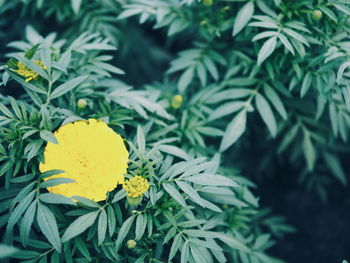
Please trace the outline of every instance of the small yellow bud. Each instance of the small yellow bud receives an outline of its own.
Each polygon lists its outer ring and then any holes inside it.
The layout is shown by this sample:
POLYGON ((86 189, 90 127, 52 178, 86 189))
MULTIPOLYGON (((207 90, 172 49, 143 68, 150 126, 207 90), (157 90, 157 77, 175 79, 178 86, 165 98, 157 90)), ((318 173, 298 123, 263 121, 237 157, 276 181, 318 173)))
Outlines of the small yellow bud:
POLYGON ((171 106, 173 109, 177 109, 180 108, 183 102, 183 98, 182 96, 178 94, 178 95, 173 96, 171 102, 171 106))
POLYGON ((83 99, 79 99, 77 103, 77 107, 80 109, 82 109, 86 108, 86 107, 88 104, 87 100, 83 99))
POLYGON ((215 0, 203 0, 202 2, 204 6, 212 6, 214 1, 215 0))
POLYGON ((127 241, 127 247, 130 249, 132 249, 136 247, 137 246, 137 242, 135 240, 131 239, 127 241))
POLYGON ((322 19, 323 15, 323 13, 319 10, 314 10, 312 14, 312 19, 315 21, 320 21, 322 19))

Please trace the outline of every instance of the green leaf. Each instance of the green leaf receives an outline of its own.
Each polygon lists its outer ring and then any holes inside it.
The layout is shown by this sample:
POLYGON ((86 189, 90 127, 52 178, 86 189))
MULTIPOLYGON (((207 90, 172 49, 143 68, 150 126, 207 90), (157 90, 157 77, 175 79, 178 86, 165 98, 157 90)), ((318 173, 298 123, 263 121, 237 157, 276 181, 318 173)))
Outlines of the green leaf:
POLYGON ((99 213, 99 211, 93 211, 77 218, 74 222, 69 225, 61 239, 62 243, 66 242, 75 237, 79 235, 92 225, 95 221, 99 213))
POLYGON ((187 263, 189 259, 189 242, 190 241, 186 240, 181 250, 181 255, 180 262, 183 263, 187 263))
POLYGON ((6 72, 15 80, 21 84, 25 87, 32 91, 36 93, 45 94, 46 94, 46 91, 43 90, 28 82, 26 82, 20 77, 10 70, 6 68, 5 67, 6 72))
POLYGON ((220 148, 220 152, 222 152, 226 150, 227 149, 239 139, 245 131, 246 129, 246 122, 247 114, 246 109, 244 109, 238 113, 229 124, 226 129, 225 133, 221 142, 220 148))
POLYGON ((135 216, 131 216, 124 222, 119 231, 117 239, 115 243, 115 246, 118 251, 120 247, 125 238, 129 231, 132 225, 135 218, 135 216))
POLYGON ((4 245, 5 244, 0 244, 0 258, 4 258, 9 257, 13 255, 20 250, 18 250, 18 249, 12 246, 4 245))
POLYGON ((0 104, 0 111, 8 117, 12 119, 14 119, 14 117, 10 110, 1 103, 0 104))
POLYGON ((27 153, 27 160, 29 161, 36 156, 41 148, 42 144, 43 144, 43 140, 39 139, 37 140, 32 141, 25 147, 24 151, 26 155, 27 153))
POLYGON ((202 198, 199 195, 195 189, 189 184, 185 182, 181 181, 176 181, 176 183, 180 188, 183 192, 184 192, 190 197, 192 201, 198 204, 203 207, 206 207, 204 203, 202 198))
POLYGON ((40 133, 40 137, 44 140, 48 142, 55 143, 53 144, 58 144, 58 142, 54 134, 51 132, 47 130, 41 130, 40 133))
POLYGON ((115 194, 113 199, 112 202, 113 203, 117 202, 126 197, 127 195, 126 191, 124 190, 126 189, 122 189, 120 190, 115 194))
POLYGON ((79 196, 72 196, 72 198, 85 206, 93 208, 100 208, 100 205, 96 202, 87 198, 79 196))
POLYGON ((337 22, 337 17, 336 15, 332 10, 325 6, 319 6, 319 9, 324 13, 331 19, 335 22, 337 22))
POLYGON ((340 182, 342 184, 345 186, 347 183, 346 176, 341 164, 338 158, 332 154, 325 152, 324 153, 324 159, 326 164, 333 174, 340 182))
POLYGON ((252 17, 254 13, 254 5, 253 1, 250 1, 244 5, 239 11, 235 20, 233 30, 233 36, 235 36, 245 27, 252 17))
POLYGON ((105 238, 107 229, 107 214, 103 208, 100 213, 100 215, 98 221, 98 245, 101 245, 103 242, 105 238))
POLYGON ((264 86, 264 91, 266 95, 266 96, 270 101, 271 103, 275 108, 284 120, 288 119, 287 118, 287 113, 282 101, 279 96, 277 92, 274 89, 267 85, 264 86))
POLYGON ((161 145, 157 148, 161 151, 180 158, 186 160, 190 160, 191 158, 187 153, 178 147, 177 146, 169 145, 161 145))
POLYGON ((142 127, 138 125, 137 128, 137 145, 141 155, 143 155, 145 151, 145 137, 142 127))
POLYGON ((194 67, 189 67, 181 76, 178 82, 178 88, 181 94, 182 93, 183 93, 191 82, 193 78, 194 74, 194 67))
POLYGON ((316 153, 310 137, 310 134, 307 132, 305 132, 304 135, 303 145, 304 153, 307 163, 307 167, 310 172, 314 170, 315 163, 316 159, 316 153))
POLYGON ((294 56, 295 54, 295 53, 294 49, 292 45, 288 39, 288 38, 283 35, 284 34, 279 34, 278 36, 280 40, 287 50, 289 50, 294 56))
POLYGON ((229 178, 225 176, 220 175, 208 174, 204 174, 206 173, 202 174, 196 175, 190 177, 186 177, 182 179, 188 181, 201 185, 216 186, 225 186, 238 187, 238 184, 229 178))
POLYGON ((107 212, 108 224, 108 228, 110 237, 112 237, 115 231, 116 225, 116 219, 115 212, 112 206, 110 205, 108 206, 107 207, 107 212))
POLYGON ((303 98, 305 94, 306 94, 310 87, 312 82, 312 76, 310 72, 307 72, 305 76, 304 77, 302 84, 300 95, 301 98, 303 98))
POLYGON ((12 212, 8 221, 7 230, 12 230, 15 224, 16 224, 23 214, 27 209, 33 200, 34 197, 37 191, 33 190, 21 200, 20 201, 20 202, 12 212))
POLYGON ((144 234, 146 228, 147 222, 147 215, 145 214, 139 214, 136 221, 135 235, 135 239, 138 240, 140 240, 144 234))
POLYGON ((54 204, 59 204, 76 205, 74 201, 71 199, 65 196, 57 194, 49 193, 43 193, 39 195, 39 200, 47 203, 54 204))
POLYGON ((73 183, 76 181, 70 178, 53 178, 45 181, 40 184, 40 188, 46 188, 51 187, 62 184, 73 183))
POLYGON ((163 183, 162 185, 165 191, 177 202, 184 207, 186 207, 187 206, 185 201, 178 190, 171 184, 169 183, 163 183))
POLYGON ((213 236, 214 237, 219 239, 224 243, 232 248, 237 249, 243 252, 248 253, 250 252, 249 248, 244 244, 236 239, 235 238, 223 233, 214 233, 213 236))
POLYGON ((261 65, 274 51, 276 47, 277 42, 277 38, 276 37, 272 37, 266 41, 261 48, 258 55, 258 59, 257 61, 258 65, 261 65))
POLYGON ((174 239, 172 245, 170 249, 168 260, 168 262, 172 262, 171 261, 174 257, 179 249, 182 241, 181 233, 179 233, 174 239))
POLYGON ((20 236, 22 244, 25 245, 28 243, 28 239, 32 224, 33 223, 36 212, 37 206, 37 202, 35 201, 31 203, 31 204, 25 213, 22 219, 20 227, 20 236))
POLYGON ((53 91, 51 95, 50 96, 51 99, 54 99, 63 95, 70 91, 76 87, 80 84, 87 79, 87 76, 79 76, 64 83, 59 86, 55 89, 53 91))
POLYGON ((48 240, 56 250, 56 251, 60 253, 61 251, 61 243, 56 220, 54 215, 51 211, 50 209, 43 205, 39 202, 38 204, 37 217, 37 221, 40 228, 42 232, 48 240))
POLYGON ((75 14, 78 14, 81 6, 82 0, 71 0, 71 5, 73 10, 75 14))
POLYGON ((260 115, 267 126, 272 136, 275 137, 277 133, 277 126, 275 118, 273 113, 269 104, 263 96, 259 93, 256 94, 256 98, 255 100, 257 109, 260 114, 260 115))

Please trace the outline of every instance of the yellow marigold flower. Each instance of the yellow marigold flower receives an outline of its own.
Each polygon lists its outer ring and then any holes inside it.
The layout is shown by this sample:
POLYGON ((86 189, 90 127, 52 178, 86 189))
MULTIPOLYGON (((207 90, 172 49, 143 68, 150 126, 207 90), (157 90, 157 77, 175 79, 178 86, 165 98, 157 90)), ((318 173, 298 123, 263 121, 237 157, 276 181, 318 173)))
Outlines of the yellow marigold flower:
POLYGON ((133 198, 137 198, 143 195, 148 190, 150 186, 145 178, 144 178, 140 176, 135 176, 135 177, 123 183, 123 187, 126 191, 127 192, 127 196, 133 198))
POLYGON ((107 192, 115 189, 117 185, 122 183, 128 166, 128 152, 124 144, 122 137, 113 131, 105 122, 93 119, 86 121, 78 121, 64 125, 57 130, 55 134, 58 144, 48 143, 45 149, 44 156, 45 162, 40 164, 40 171, 43 172, 55 169, 63 170, 65 173, 53 176, 49 178, 61 177, 74 179, 75 183, 63 184, 48 188, 48 192, 64 195, 69 197, 74 196, 82 196, 97 201, 105 200, 107 192))
MULTIPOLYGON (((14 71, 26 78, 25 81, 28 82, 34 79, 35 81, 39 76, 40 75, 36 72, 26 67, 22 62, 18 62, 17 65, 18 69, 14 71)), ((38 65, 43 69, 45 69, 47 68, 43 63, 41 60, 35 60, 31 61, 38 65)))

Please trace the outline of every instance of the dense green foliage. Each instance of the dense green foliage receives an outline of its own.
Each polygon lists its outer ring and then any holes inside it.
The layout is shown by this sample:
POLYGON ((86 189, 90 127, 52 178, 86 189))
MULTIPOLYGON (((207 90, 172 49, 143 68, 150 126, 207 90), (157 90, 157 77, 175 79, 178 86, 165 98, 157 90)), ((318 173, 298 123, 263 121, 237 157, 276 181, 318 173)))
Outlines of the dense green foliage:
MULTIPOLYGON (((348 153, 348 138, 350 123, 349 55, 350 5, 347 0, 173 0, 94 0, 89 1, 75 0, 0 1, 0 26, 5 29, 20 28, 21 34, 0 35, 6 55, 2 57, 2 90, 16 89, 16 98, 0 95, 0 230, 1 236, 0 257, 8 256, 24 262, 235 262, 280 262, 267 252, 277 239, 293 229, 278 216, 271 216, 269 210, 259 207, 258 198, 250 191, 257 186, 245 177, 245 173, 255 176, 271 175, 282 166, 292 167, 293 171, 308 188, 315 189, 324 200, 330 184, 347 184, 343 161, 348 153), (54 132, 63 124, 89 118, 101 119, 125 138, 130 153, 129 176, 141 175, 152 184, 139 207, 130 207, 120 187, 108 194, 107 200, 98 203, 82 198, 75 200, 46 192, 49 180, 41 180, 60 172, 54 171, 41 174, 38 169, 46 142, 55 142, 54 132), (38 74, 38 78, 28 81, 16 72, 19 62, 38 74), (32 61, 43 61, 44 69, 32 61)), ((63 179, 50 182, 54 184, 66 183, 63 179)))

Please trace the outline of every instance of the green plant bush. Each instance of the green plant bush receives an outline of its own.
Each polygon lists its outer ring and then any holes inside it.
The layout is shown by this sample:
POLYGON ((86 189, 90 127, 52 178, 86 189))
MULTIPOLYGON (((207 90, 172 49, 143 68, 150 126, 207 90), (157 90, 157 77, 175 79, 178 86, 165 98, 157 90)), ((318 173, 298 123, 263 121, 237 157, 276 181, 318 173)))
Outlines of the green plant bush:
MULTIPOLYGON (((0 231, 1 235, 0 256, 16 262, 243 262, 282 262, 267 253, 276 239, 294 230, 280 217, 271 215, 269 210, 260 207, 252 189, 257 186, 243 175, 272 174, 282 166, 290 166, 307 188, 315 188, 324 200, 332 177, 344 185, 347 181, 342 161, 348 152, 349 110, 348 36, 350 7, 347 1, 241 0, 121 1, 51 1, 0 1, 0 25, 6 29, 16 20, 16 27, 22 28, 22 36, 0 34, 1 41, 7 44, 3 58, 1 89, 15 93, 15 97, 0 95, 0 231), (150 187, 138 205, 131 203, 121 185, 107 194, 105 201, 97 202, 82 197, 73 199, 46 191, 50 176, 57 176, 60 171, 40 172, 39 163, 45 161, 43 154, 47 143, 56 143, 55 132, 65 124, 88 119, 102 120, 124 138, 129 152, 128 178, 140 176, 148 180, 150 187), (51 20, 54 28, 46 28, 45 22, 51 20), (20 10, 20 19, 16 18, 16 10, 20 10), (49 33, 44 38, 39 32, 49 33)), ((55 179, 51 183, 60 184, 68 181, 55 179)))

